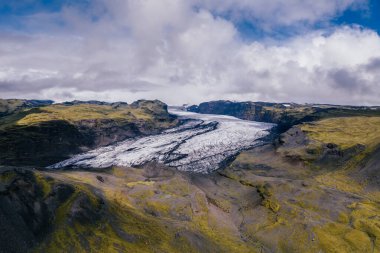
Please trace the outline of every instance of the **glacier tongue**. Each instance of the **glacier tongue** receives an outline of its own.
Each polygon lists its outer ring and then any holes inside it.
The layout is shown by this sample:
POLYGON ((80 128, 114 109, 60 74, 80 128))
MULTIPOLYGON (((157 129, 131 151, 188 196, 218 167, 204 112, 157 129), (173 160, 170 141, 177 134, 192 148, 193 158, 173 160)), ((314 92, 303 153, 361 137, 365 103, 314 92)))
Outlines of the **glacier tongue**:
POLYGON ((126 140, 113 145, 93 150, 86 153, 77 155, 69 159, 50 166, 49 168, 60 168, 64 167, 85 168, 103 168, 113 166, 138 166, 153 161, 165 164, 183 171, 188 171, 202 173, 209 173, 218 169, 223 161, 243 150, 254 146, 259 143, 259 139, 269 134, 269 130, 275 125, 264 123, 241 120, 230 116, 199 114, 187 112, 179 110, 170 110, 170 112, 185 120, 183 124, 178 127, 167 130, 160 134, 126 140))

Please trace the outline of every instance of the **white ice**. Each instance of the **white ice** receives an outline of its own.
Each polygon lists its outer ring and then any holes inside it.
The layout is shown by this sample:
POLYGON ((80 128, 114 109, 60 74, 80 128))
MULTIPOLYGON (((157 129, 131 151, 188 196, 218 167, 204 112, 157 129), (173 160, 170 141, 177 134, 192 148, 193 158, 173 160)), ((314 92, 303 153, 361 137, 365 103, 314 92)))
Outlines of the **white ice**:
POLYGON ((77 155, 65 161, 50 166, 50 168, 75 167, 82 168, 103 168, 113 166, 138 166, 153 161, 165 164, 183 171, 188 171, 200 173, 209 173, 218 169, 223 162, 230 157, 236 155, 242 150, 250 148, 260 143, 259 139, 269 134, 269 130, 275 125, 272 124, 241 120, 234 117, 218 115, 199 114, 172 109, 170 113, 177 115, 179 118, 185 120, 185 123, 175 128, 167 130, 160 134, 130 139, 102 148, 96 149, 86 153, 77 155))

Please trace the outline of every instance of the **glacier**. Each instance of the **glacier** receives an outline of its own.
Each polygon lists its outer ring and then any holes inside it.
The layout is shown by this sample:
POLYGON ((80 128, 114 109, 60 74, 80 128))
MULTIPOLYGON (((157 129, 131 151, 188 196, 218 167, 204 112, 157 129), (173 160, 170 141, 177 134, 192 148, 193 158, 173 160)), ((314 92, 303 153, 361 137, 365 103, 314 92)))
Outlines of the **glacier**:
POLYGON ((149 162, 158 162, 177 169, 183 171, 207 174, 219 169, 224 162, 231 157, 237 155, 240 151, 251 148, 262 143, 261 139, 269 134, 271 129, 275 126, 274 124, 242 120, 231 116, 204 114, 199 114, 176 109, 170 109, 169 112, 177 116, 183 123, 177 127, 164 131, 160 134, 135 138, 125 140, 109 146, 96 149, 82 154, 76 155, 69 159, 50 166, 48 167, 54 169, 67 167, 74 168, 105 168, 113 166, 140 166, 149 162))

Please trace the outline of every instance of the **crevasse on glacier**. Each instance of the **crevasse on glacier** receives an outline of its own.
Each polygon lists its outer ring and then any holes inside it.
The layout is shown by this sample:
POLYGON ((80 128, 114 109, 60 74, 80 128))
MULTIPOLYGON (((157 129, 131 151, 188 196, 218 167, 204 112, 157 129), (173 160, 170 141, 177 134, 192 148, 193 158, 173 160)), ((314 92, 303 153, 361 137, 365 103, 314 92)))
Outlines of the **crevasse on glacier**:
POLYGON ((218 169, 223 161, 230 157, 235 155, 242 150, 252 147, 260 143, 259 139, 269 134, 269 130, 275 125, 264 123, 241 120, 234 117, 217 115, 200 114, 187 112, 173 109, 169 112, 174 114, 184 121, 182 125, 165 131, 161 134, 125 140, 116 144, 93 150, 89 152, 77 155, 69 159, 53 165, 49 168, 75 167, 73 168, 104 168, 112 166, 138 166, 153 161, 165 164, 183 171, 188 171, 200 173, 209 173, 218 169))

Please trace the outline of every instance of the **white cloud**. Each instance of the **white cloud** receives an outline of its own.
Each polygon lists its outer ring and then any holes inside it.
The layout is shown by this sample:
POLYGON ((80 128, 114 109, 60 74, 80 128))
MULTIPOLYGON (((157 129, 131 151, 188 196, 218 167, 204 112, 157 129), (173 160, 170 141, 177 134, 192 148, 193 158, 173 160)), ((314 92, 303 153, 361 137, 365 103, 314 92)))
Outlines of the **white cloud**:
MULTIPOLYGON (((131 101, 139 98, 160 99, 170 104, 193 103, 215 99, 256 100, 335 103, 350 104, 378 104, 380 96, 380 66, 380 38, 375 32, 355 27, 340 27, 323 31, 313 31, 278 43, 254 42, 244 42, 231 21, 212 15, 207 8, 215 10, 212 1, 206 1, 203 9, 193 9, 194 2, 181 0, 166 0, 158 2, 154 0, 136 1, 111 0, 106 2, 99 1, 86 15, 71 7, 53 15, 55 20, 61 20, 67 26, 57 26, 47 31, 31 34, 2 33, 0 37, 0 91, 2 97, 42 98, 60 100, 80 99, 117 100, 131 101)), ((337 1, 299 2, 295 0, 283 7, 282 1, 269 1, 268 9, 279 8, 289 16, 286 22, 297 22, 301 20, 296 13, 311 5, 315 13, 310 22, 350 7, 355 2, 350 0, 337 1)), ((260 1, 236 1, 236 11, 241 8, 255 12, 258 7, 265 5, 260 1)), ((228 8, 228 0, 220 8, 228 8)))

